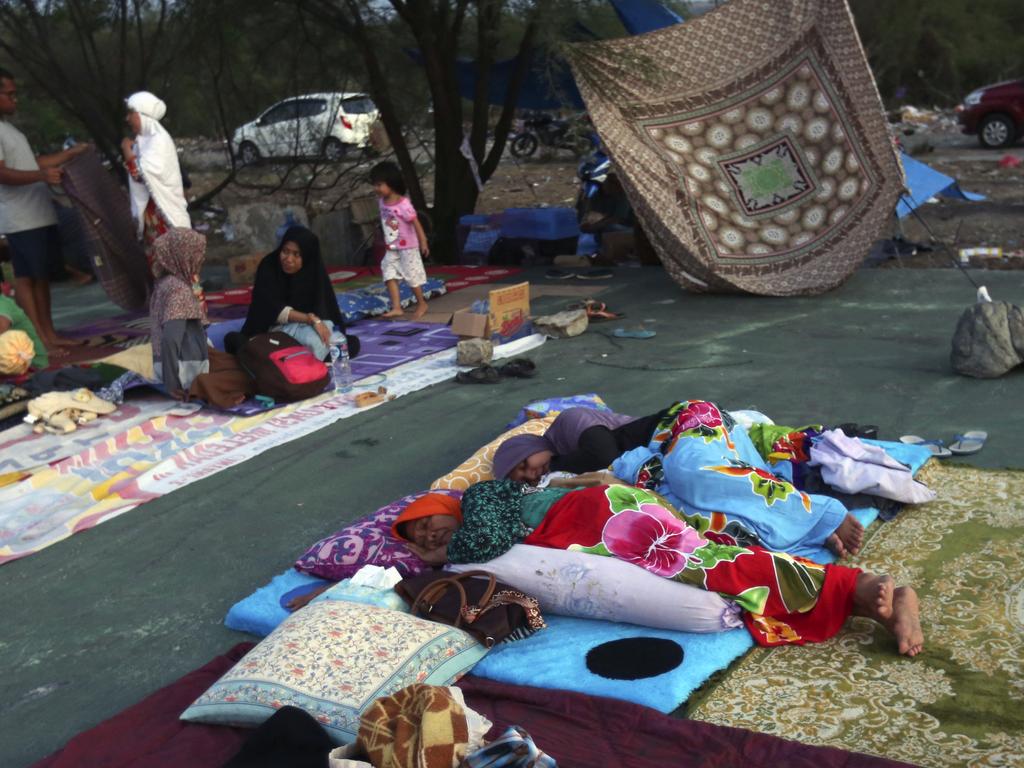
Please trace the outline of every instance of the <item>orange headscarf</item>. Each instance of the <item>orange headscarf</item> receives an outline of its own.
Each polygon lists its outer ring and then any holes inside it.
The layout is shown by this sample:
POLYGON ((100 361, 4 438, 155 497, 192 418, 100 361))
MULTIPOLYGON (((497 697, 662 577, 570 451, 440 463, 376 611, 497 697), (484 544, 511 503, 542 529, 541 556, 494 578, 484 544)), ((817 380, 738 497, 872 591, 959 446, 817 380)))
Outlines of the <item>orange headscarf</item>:
POLYGON ((408 505, 396 519, 392 527, 392 534, 396 539, 408 541, 399 531, 399 526, 406 523, 417 519, 435 515, 446 515, 454 517, 460 525, 462 518, 461 505, 459 499, 443 494, 431 493, 425 495, 408 505))

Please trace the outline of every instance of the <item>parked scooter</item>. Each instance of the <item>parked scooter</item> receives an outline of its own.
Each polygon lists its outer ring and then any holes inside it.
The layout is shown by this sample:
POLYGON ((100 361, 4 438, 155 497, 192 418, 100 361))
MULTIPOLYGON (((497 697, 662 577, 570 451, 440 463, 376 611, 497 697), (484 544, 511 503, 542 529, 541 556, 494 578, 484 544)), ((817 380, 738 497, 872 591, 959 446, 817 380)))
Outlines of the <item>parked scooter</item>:
POLYGON ((611 160, 599 146, 591 155, 580 162, 577 172, 580 183, 576 204, 577 220, 582 223, 590 209, 590 202, 600 190, 612 168, 611 160))
POLYGON ((516 132, 510 143, 510 150, 513 156, 520 159, 531 157, 540 146, 568 150, 578 157, 583 155, 597 145, 596 137, 586 115, 571 119, 556 118, 546 113, 535 112, 529 113, 521 120, 517 122, 516 132))

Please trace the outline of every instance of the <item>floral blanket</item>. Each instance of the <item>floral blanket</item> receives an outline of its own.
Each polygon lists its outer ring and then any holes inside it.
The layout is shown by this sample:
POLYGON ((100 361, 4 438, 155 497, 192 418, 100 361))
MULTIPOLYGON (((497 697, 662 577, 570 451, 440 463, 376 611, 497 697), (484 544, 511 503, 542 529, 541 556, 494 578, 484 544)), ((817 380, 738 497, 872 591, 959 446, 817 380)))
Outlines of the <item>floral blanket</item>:
POLYGON ((734 424, 729 416, 712 403, 704 401, 684 401, 674 405, 649 446, 635 449, 618 458, 612 468, 616 476, 658 493, 688 517, 702 534, 718 542, 742 546, 759 545, 772 550, 810 557, 820 551, 821 545, 846 517, 847 510, 840 502, 829 497, 807 494, 798 490, 788 481, 772 473, 743 428, 734 424))

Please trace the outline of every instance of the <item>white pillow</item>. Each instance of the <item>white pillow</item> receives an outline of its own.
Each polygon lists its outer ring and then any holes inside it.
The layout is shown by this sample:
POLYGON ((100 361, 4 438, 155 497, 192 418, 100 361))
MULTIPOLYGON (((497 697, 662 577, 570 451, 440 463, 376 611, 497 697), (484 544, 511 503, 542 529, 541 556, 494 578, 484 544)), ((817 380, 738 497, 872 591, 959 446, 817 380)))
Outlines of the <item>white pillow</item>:
POLYGON ((640 567, 614 558, 585 553, 518 544, 499 557, 483 564, 449 564, 447 569, 458 572, 479 569, 493 573, 498 580, 537 598, 542 612, 573 617, 625 622, 655 628, 702 633, 717 632, 742 625, 739 607, 716 594, 651 574, 640 567))

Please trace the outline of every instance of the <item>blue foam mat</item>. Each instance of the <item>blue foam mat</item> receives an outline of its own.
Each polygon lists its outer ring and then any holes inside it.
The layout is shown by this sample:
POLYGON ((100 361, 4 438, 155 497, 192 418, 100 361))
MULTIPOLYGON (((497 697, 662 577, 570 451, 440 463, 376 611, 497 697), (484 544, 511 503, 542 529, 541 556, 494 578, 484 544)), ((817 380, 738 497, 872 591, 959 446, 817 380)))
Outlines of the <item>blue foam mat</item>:
POLYGON ((501 682, 550 689, 559 689, 615 698, 651 707, 665 713, 673 711, 715 672, 725 668, 755 644, 746 628, 711 634, 698 634, 647 628, 628 624, 554 616, 545 616, 548 627, 523 640, 497 645, 472 670, 474 675, 501 682), (587 669, 586 658, 589 649, 616 639, 650 637, 674 641, 684 648, 684 657, 680 666, 659 676, 636 680, 618 680, 600 676, 587 669))
POLYGON ((281 606, 280 599, 284 594, 301 586, 318 583, 328 585, 333 583, 290 568, 274 577, 269 584, 258 589, 254 593, 234 604, 228 612, 224 622, 228 628, 262 637, 266 636, 291 614, 281 606))

